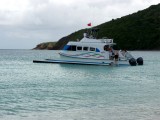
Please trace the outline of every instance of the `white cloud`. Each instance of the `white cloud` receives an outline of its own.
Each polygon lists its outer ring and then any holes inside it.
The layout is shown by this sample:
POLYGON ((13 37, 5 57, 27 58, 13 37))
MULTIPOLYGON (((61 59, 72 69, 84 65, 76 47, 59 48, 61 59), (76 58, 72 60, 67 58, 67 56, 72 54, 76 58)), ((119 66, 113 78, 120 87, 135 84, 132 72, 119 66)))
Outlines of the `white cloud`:
POLYGON ((28 3, 29 3, 28 0, 0 0, 0 10, 14 11, 21 10, 22 10, 22 11, 27 9, 28 3))
MULTIPOLYGON (((31 48, 37 44, 44 41, 49 41, 53 40, 54 41, 77 30, 87 27, 87 23, 92 22, 93 25, 97 25, 110 20, 114 18, 114 19, 146 8, 153 4, 158 4, 160 0, 0 0, 0 34, 1 36, 0 43, 7 43, 3 41, 8 41, 16 43, 16 46, 9 46, 9 48, 20 48, 18 43, 21 43, 21 41, 25 41, 26 45, 24 46, 27 48, 31 48)), ((8 46, 4 44, 0 44, 0 49, 8 47, 8 46)))

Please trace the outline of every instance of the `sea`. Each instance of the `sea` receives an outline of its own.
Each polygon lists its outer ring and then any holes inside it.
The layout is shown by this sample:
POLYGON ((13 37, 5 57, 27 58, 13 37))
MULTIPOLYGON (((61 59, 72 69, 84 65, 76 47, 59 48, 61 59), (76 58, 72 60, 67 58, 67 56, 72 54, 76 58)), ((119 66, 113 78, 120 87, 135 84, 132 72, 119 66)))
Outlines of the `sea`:
POLYGON ((130 51, 135 58, 142 57, 144 60, 144 66, 105 66, 83 65, 53 64, 41 63, 33 63, 33 60, 40 60, 50 58, 55 59, 59 58, 59 51, 49 50, 0 50, 0 120, 160 120, 160 51, 130 51))

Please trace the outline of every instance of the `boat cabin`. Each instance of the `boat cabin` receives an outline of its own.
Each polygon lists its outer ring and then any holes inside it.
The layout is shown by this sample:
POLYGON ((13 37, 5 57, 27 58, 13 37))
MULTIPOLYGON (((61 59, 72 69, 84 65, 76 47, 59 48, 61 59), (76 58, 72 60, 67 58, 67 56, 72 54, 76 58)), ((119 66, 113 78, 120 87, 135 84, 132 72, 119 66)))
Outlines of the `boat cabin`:
POLYGON ((117 44, 113 43, 113 39, 104 38, 100 39, 98 39, 96 38, 97 34, 96 32, 98 31, 97 29, 93 30, 88 34, 89 33, 84 33, 84 38, 83 36, 82 40, 78 41, 74 41, 70 42, 66 45, 64 47, 61 53, 60 54, 60 55, 74 57, 84 58, 99 59, 109 59, 109 52, 114 52, 112 47, 117 44))

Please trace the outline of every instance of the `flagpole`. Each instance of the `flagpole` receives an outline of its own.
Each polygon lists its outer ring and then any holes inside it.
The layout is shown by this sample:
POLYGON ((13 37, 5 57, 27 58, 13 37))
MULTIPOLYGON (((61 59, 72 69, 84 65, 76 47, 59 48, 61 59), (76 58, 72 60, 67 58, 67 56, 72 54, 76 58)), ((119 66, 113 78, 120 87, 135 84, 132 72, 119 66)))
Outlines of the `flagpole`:
POLYGON ((90 33, 89 30, 92 25, 91 22, 86 25, 90 28, 87 29, 87 34, 90 36, 92 34, 92 30, 90 33))

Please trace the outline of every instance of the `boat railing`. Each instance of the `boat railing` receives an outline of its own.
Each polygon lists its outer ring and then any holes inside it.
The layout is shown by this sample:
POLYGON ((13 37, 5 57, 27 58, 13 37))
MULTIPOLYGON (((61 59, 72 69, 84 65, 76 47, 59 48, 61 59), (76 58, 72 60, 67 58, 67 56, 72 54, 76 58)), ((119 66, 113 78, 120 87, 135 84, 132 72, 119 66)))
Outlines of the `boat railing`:
POLYGON ((113 39, 102 38, 101 42, 108 43, 113 43, 113 39))

